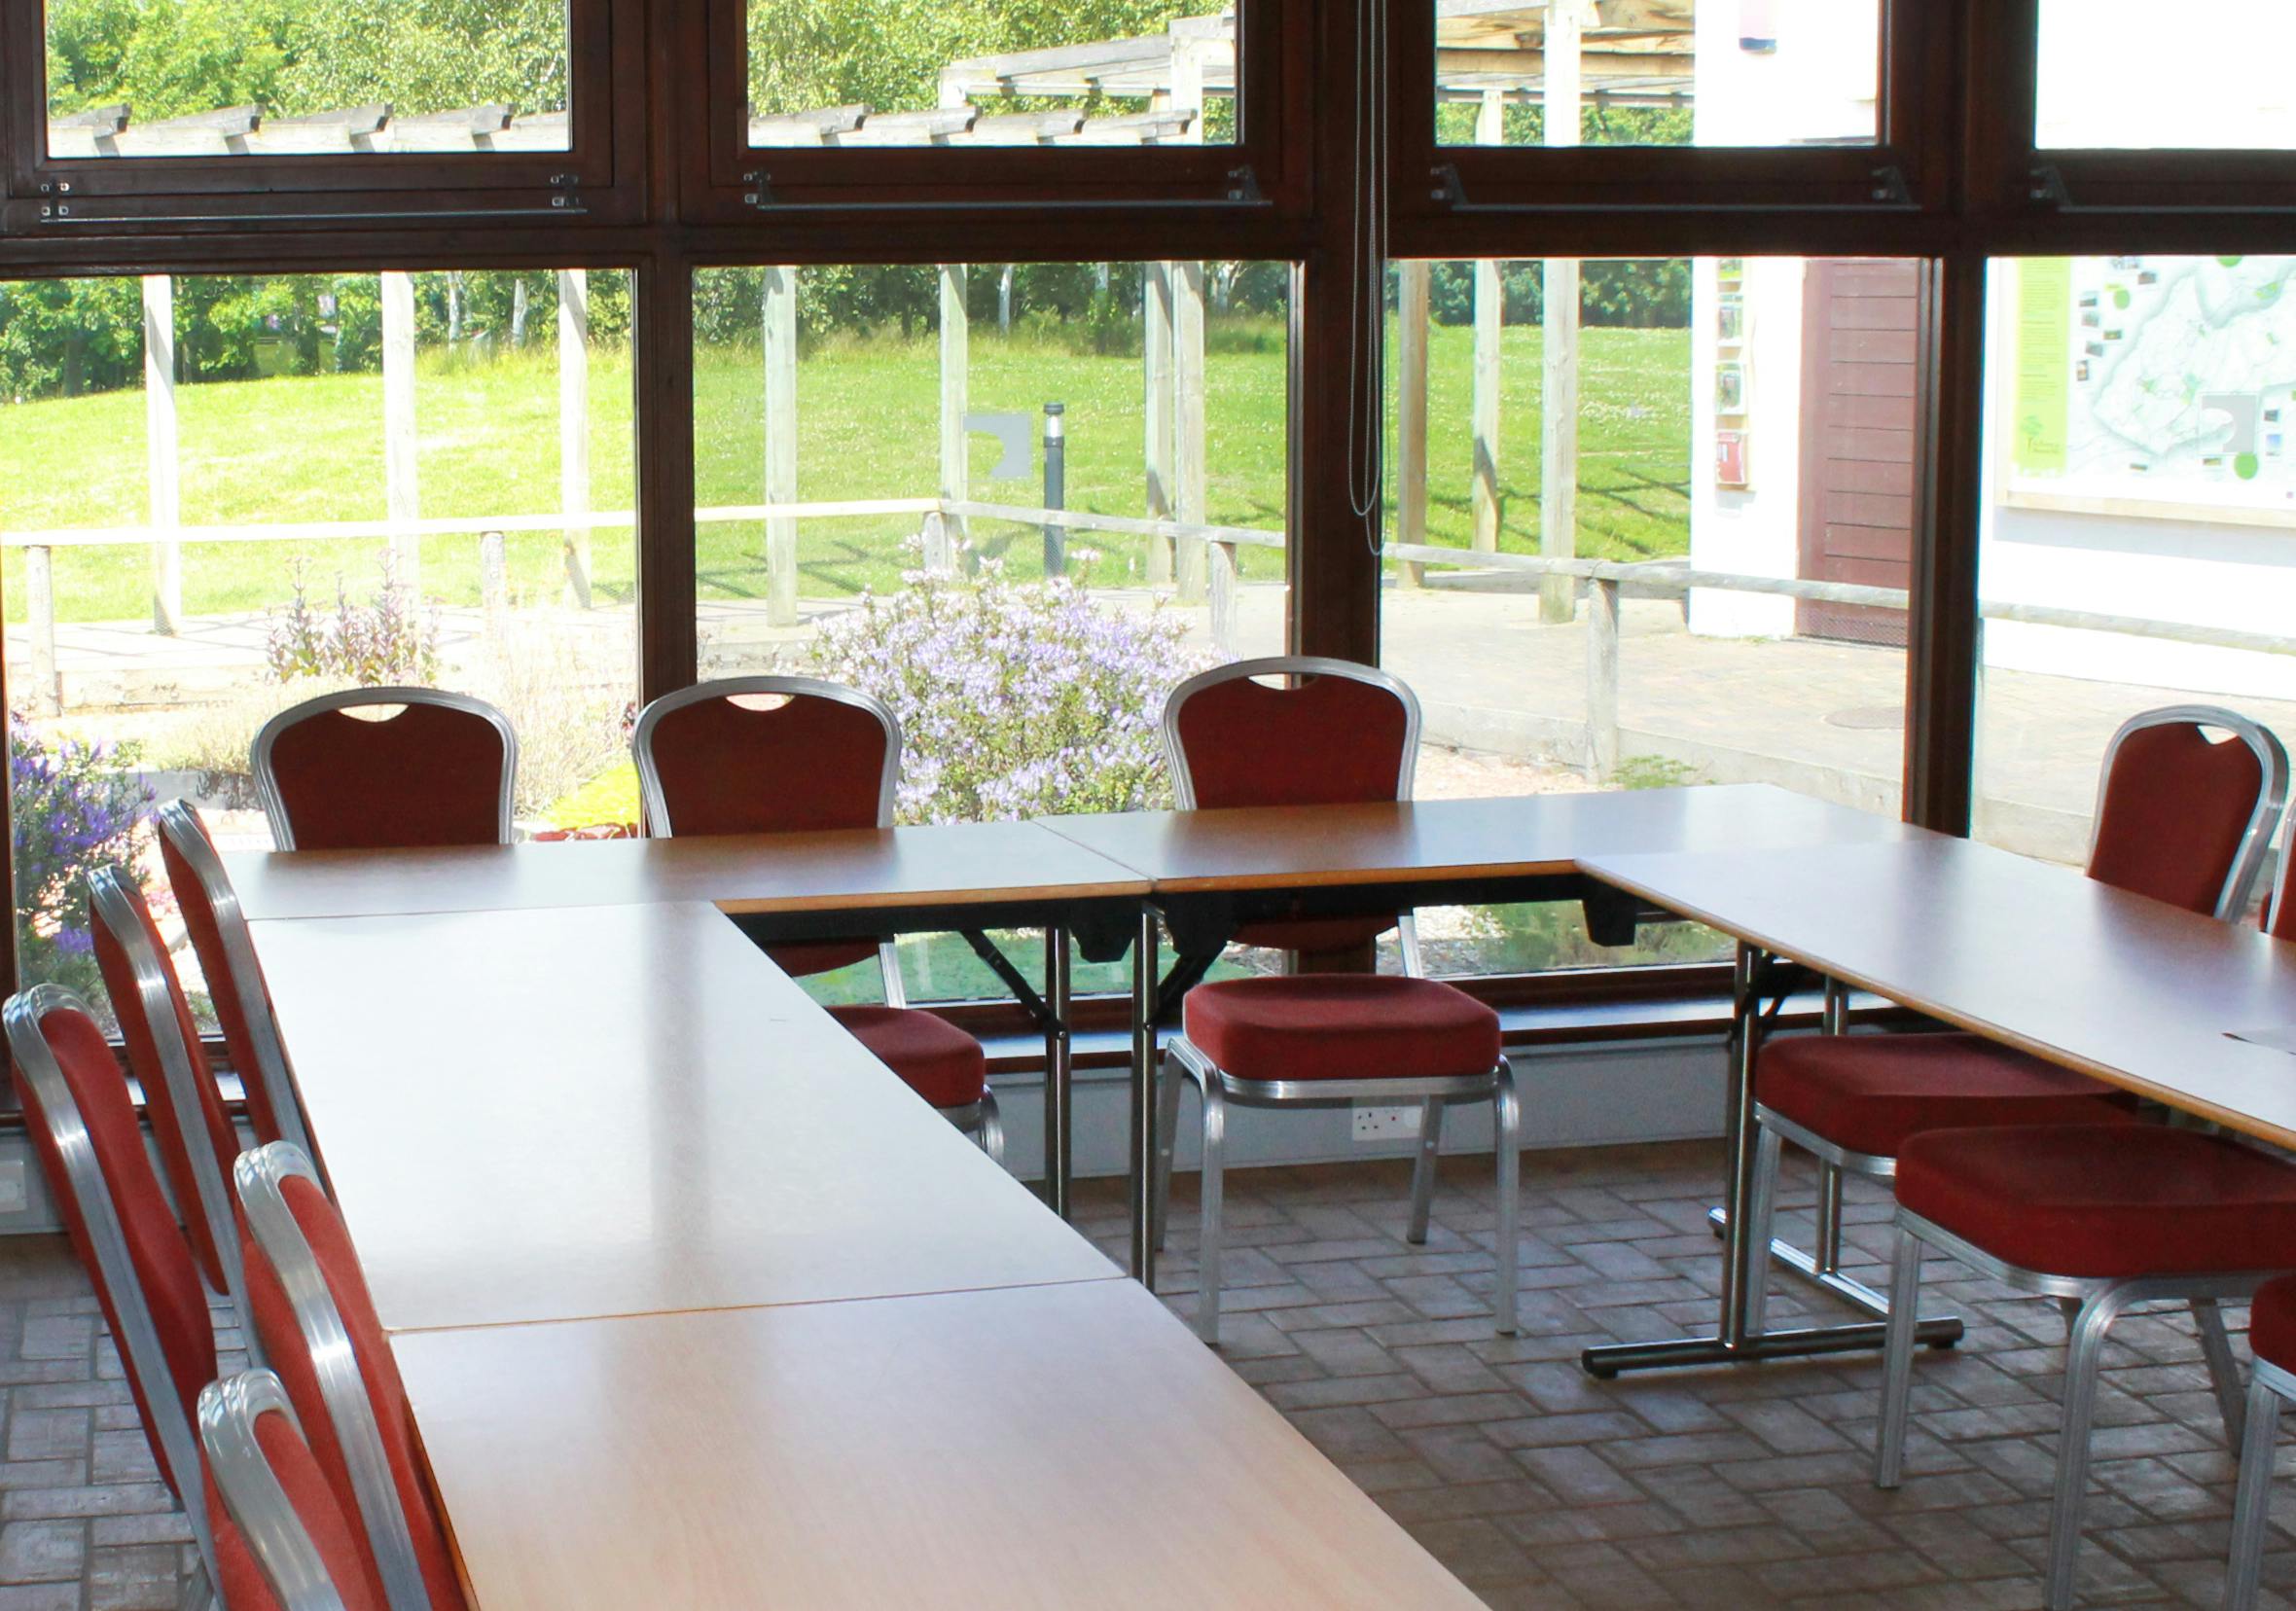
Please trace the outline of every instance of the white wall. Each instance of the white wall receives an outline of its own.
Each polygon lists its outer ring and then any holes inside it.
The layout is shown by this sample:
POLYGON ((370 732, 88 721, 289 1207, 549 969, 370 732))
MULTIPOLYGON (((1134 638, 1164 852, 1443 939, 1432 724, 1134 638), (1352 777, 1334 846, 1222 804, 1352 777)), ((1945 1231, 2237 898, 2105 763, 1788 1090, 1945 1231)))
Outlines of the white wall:
MULTIPOLYGON (((1755 259, 1744 262, 1745 340, 1740 349, 1748 370, 1747 488, 1722 489, 1716 471, 1717 260, 1701 259, 1694 267, 1692 391, 1692 561, 1698 569, 1791 579, 1798 572, 1802 433, 1800 408, 1805 264, 1799 259, 1755 259)), ((1795 626, 1793 599, 1698 589, 1691 596, 1691 629, 1705 636, 1790 637, 1795 626)))

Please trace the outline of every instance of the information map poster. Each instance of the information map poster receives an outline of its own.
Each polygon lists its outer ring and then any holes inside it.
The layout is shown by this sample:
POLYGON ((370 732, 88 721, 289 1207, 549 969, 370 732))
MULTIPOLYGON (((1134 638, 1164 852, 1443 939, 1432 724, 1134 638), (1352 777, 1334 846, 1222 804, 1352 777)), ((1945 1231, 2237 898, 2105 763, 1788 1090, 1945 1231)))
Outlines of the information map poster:
POLYGON ((2117 257, 2022 261, 2006 268, 2016 275, 2014 395, 2006 423, 2012 500, 2025 493, 2052 506, 2254 520, 2275 513, 2296 522, 2296 257, 2117 257))

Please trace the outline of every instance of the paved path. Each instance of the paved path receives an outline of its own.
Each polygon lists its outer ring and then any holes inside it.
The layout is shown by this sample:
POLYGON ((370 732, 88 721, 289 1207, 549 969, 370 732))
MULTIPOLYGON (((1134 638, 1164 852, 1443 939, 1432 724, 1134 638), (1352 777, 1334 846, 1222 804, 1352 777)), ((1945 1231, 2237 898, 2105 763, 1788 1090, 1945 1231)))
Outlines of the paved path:
MULTIPOLYGON (((1630 599, 1623 608, 1620 689, 1621 757, 1645 781, 1676 773, 1711 782, 1767 780, 1872 810, 1895 812, 1902 768, 1905 655, 1898 651, 1801 639, 1729 640, 1691 636, 1672 601, 1630 599)), ((1434 588, 1385 593, 1384 660, 1420 693, 1432 742, 1555 768, 1580 768, 1586 759, 1585 626, 1541 625, 1536 593, 1434 588)), ((2193 698, 2189 692, 1996 670, 1988 674, 1981 740, 1982 826, 1988 837, 2028 852, 2076 862, 2084 855, 2098 761, 2118 723, 2140 709, 2193 698)), ((159 638, 140 623, 67 626, 59 630, 58 668, 69 709, 150 706, 215 698, 260 678, 266 626, 262 616, 196 620, 180 638, 159 638)), ((817 621, 844 605, 807 600, 801 626, 769 628, 755 606, 714 603, 702 607, 704 669, 715 674, 801 657, 817 621)), ((520 611, 520 628, 579 634, 585 666, 628 665, 629 611, 520 611)), ((1244 589, 1238 610, 1238 654, 1276 654, 1282 646, 1284 591, 1263 586, 1244 589)), ((483 653, 487 624, 477 609, 441 610, 442 651, 451 668, 483 653)), ((2296 704, 2236 698, 2227 699, 2296 738, 2296 704)), ((24 639, 18 627, 6 637, 12 694, 22 700, 24 639)), ((1115 607, 1145 611, 1153 601, 1144 591, 1109 591, 1101 596, 1115 607)), ((1204 612, 1188 610, 1194 639, 1204 641, 1204 612)))

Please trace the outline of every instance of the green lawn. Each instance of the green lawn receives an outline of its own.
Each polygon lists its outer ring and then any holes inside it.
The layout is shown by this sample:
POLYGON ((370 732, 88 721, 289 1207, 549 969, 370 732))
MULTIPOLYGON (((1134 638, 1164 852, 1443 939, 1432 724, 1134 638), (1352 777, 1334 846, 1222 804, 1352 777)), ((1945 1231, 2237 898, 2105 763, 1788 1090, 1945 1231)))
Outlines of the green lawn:
MULTIPOLYGON (((198 524, 381 519, 384 512, 379 376, 359 374, 185 386, 180 393, 184 518, 198 524)), ((1590 330, 1584 334, 1581 484, 1582 554, 1626 559, 1681 554, 1688 549, 1689 344, 1687 332, 1590 330)), ((546 349, 472 364, 426 352, 418 391, 422 509, 429 519, 550 512, 558 501, 556 361, 546 349)), ((805 357, 801 374, 801 495, 808 501, 932 496, 937 489, 937 345, 890 338, 827 343, 805 357)), ((135 523, 144 514, 144 398, 134 390, 0 409, 0 530, 36 531, 135 523)), ((975 333, 970 407, 1036 413, 1047 400, 1066 403, 1070 506, 1133 517, 1142 514, 1142 385, 1137 358, 1077 355, 1056 345, 975 333)), ((1262 322, 1223 330, 1207 366, 1211 520, 1271 529, 1282 523, 1287 373, 1277 327, 1262 322)), ((698 494, 702 507, 762 502, 762 397, 754 349, 705 348, 698 358, 698 494)), ((184 555, 187 614, 255 610, 283 602, 289 564, 301 557, 323 594, 339 572, 370 585, 380 544, 207 544, 184 555)), ((1434 542, 1467 544, 1471 331, 1435 330, 1430 520, 1434 542)), ((896 586, 916 522, 905 518, 807 522, 800 535, 801 591, 825 598, 896 586)), ((1507 331, 1501 450, 1507 550, 1537 548, 1540 331, 1507 331)), ((147 554, 130 547, 56 554, 58 617, 68 621, 137 620, 148 611, 147 554)), ((628 510, 634 482, 628 355, 607 348, 592 359, 592 506, 628 510)), ((760 528, 729 523, 703 526, 698 557, 704 599, 756 597, 765 585, 760 528)), ((455 604, 478 601, 477 541, 461 537, 427 540, 421 563, 424 593, 455 604)), ((562 578, 555 533, 510 539, 513 590, 529 600, 555 597, 562 578)), ((633 586, 633 545, 628 531, 607 531, 594 539, 594 580, 605 598, 628 599, 633 586)), ((1035 529, 977 521, 973 540, 1025 577, 1040 568, 1035 529)), ((1094 578, 1112 584, 1140 573, 1142 542, 1080 533, 1075 544, 1099 551, 1094 578)), ((977 438, 972 491, 985 501, 1038 502, 1038 482, 991 483, 995 445, 977 438)), ((5 559, 7 618, 22 620, 19 552, 5 559)), ((1244 550, 1246 578, 1280 577, 1280 554, 1244 550)))

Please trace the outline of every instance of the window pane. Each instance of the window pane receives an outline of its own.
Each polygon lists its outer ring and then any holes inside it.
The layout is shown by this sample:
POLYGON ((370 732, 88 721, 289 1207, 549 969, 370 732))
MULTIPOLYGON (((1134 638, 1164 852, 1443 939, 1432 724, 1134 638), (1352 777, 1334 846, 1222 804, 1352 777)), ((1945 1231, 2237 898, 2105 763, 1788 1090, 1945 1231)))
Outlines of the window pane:
MULTIPOLYGON (((1432 798, 1762 781, 1884 814, 1899 809, 1906 675, 1904 599, 1911 569, 1915 268, 1901 262, 1737 260, 1407 264, 1397 266, 1391 533, 1404 551, 1389 563, 1381 659, 1418 691, 1426 720, 1417 793, 1432 798), (1774 590, 1778 580, 1900 590, 1876 610, 1862 593, 1808 604, 1774 590), (1629 566, 1606 586, 1536 572, 1541 555, 1629 566), (1672 575, 1687 566, 1743 584, 1686 591, 1672 575)), ((1719 937, 1687 926, 1647 927, 1632 951, 1595 947, 1573 907, 1423 914, 1431 959, 1461 972, 1715 958, 1728 952, 1719 937)))
POLYGON ((1497 146, 1679 145, 1760 148, 1814 144, 1870 144, 1877 138, 1880 28, 1879 0, 1436 0, 1438 140, 1442 144, 1497 146), (1549 117, 1555 105, 1575 106, 1576 117, 1549 117))
POLYGON ((2043 149, 2296 149, 2296 90, 2286 68, 2296 51, 2296 11, 2279 0, 2226 0, 2208 9, 2205 22, 2189 26, 2147 0, 2041 0, 2036 144, 2043 149))
MULTIPOLYGON (((700 665, 705 677, 783 669, 855 684, 887 700, 901 720, 907 745, 901 821, 1010 818, 1169 805, 1157 723, 1169 691, 1190 673, 1226 660, 1279 653, 1285 637, 1289 265, 1266 262, 705 269, 696 276, 700 665)), ((908 944, 910 986, 921 997, 1003 994, 960 938, 908 944)), ((1121 969, 1078 976, 1094 987, 1125 988, 1121 969)), ((1015 954, 1035 973, 1035 947, 1015 954)))
POLYGON ((2296 524, 2296 257, 2141 257, 2000 262, 1993 267, 1989 358, 1993 378, 1981 577, 1985 621, 1977 830, 1987 841, 2073 865, 2086 860, 2103 752, 2122 721, 2147 708, 2197 703, 2228 705, 2296 741, 2296 573, 2286 548, 2296 524), (2227 646, 2227 631, 2259 647, 2227 646))
POLYGON ((1230 144, 1237 136, 1238 6, 1210 7, 1198 0, 1096 0, 1056 7, 1019 0, 747 0, 751 145, 905 148, 1230 144))
POLYGON ((49 0, 46 8, 50 155, 63 159, 555 151, 569 149, 569 33, 567 0, 304 0, 262 7, 201 0, 150 0, 130 6, 108 0, 49 0))
MULTIPOLYGON (((19 952, 25 983, 54 979, 99 997, 89 961, 80 883, 102 861, 135 867, 172 941, 181 938, 148 824, 134 825, 160 800, 193 799, 226 848, 269 846, 246 762, 254 731, 280 708, 343 686, 417 683, 475 693, 506 710, 520 737, 518 816, 527 826, 628 820, 624 723, 635 691, 633 486, 628 276, 621 272, 472 272, 0 283, 0 494, 19 952)), ((191 952, 177 950, 190 985, 199 987, 191 952)))

